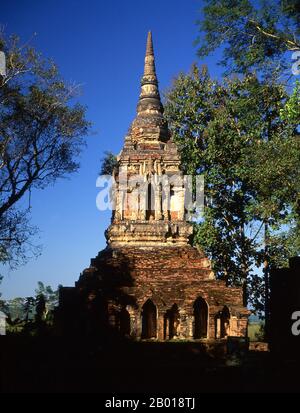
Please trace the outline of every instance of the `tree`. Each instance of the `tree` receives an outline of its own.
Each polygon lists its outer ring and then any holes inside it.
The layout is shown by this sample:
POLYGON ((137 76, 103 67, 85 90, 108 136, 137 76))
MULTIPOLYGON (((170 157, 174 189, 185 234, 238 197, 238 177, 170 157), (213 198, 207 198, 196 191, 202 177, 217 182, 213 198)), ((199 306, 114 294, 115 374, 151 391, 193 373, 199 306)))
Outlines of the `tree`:
POLYGON ((89 124, 85 118, 85 108, 78 104, 71 104, 78 87, 66 84, 61 77, 56 66, 52 61, 46 60, 31 47, 27 45, 20 45, 19 39, 15 36, 7 38, 0 32, 0 49, 5 52, 7 65, 5 76, 0 76, 0 258, 1 262, 13 264, 18 263, 26 257, 27 248, 34 230, 29 224, 30 204, 30 194, 33 189, 41 189, 56 182, 56 180, 76 171, 79 167, 78 156, 84 144, 83 138, 88 132, 89 124), (20 201, 27 193, 29 197, 29 205, 26 209, 20 207, 20 201))
POLYGON ((54 315, 54 310, 58 303, 58 299, 60 284, 55 291, 51 286, 46 286, 39 280, 34 296, 26 297, 25 298, 19 297, 9 300, 0 300, 0 311, 3 311, 7 316, 8 332, 16 334, 19 333, 32 335, 39 334, 43 334, 47 331, 50 331, 53 325, 54 315))
MULTIPOLYGON (((1 299, 2 294, 0 290, 0 311, 3 311, 3 313, 6 308, 6 304, 4 300, 1 300, 1 299)), ((1 285, 3 278, 4 277, 0 275, 0 285, 1 285)))
POLYGON ((114 169, 117 165, 117 157, 112 152, 108 151, 107 151, 103 154, 106 155, 102 158, 101 163, 101 167, 100 174, 103 175, 112 175, 114 169))
POLYGON ((27 323, 25 324, 31 323, 34 317, 35 307, 36 301, 34 297, 28 296, 30 297, 26 297, 23 302, 23 307, 24 321, 27 323))
POLYGON ((53 290, 51 286, 45 286, 43 282, 39 281, 38 282, 38 286, 36 290, 35 288, 35 294, 36 298, 43 296, 45 303, 45 317, 47 318, 48 314, 58 305, 59 297, 59 290, 61 286, 59 285, 56 290, 53 290))
POLYGON ((10 210, 0 216, 0 262, 9 264, 11 268, 13 268, 18 265, 27 261, 30 256, 35 256, 39 254, 41 250, 40 245, 34 245, 31 240, 33 236, 37 233, 37 228, 31 225, 29 219, 29 210, 25 211, 19 211, 13 207, 10 210))
POLYGON ((36 296, 35 316, 35 321, 38 326, 42 324, 46 316, 46 302, 45 298, 43 294, 40 294, 36 296))
POLYGON ((205 69, 200 70, 195 65, 191 73, 178 76, 168 94, 165 109, 173 134, 181 152, 184 172, 190 174, 204 174, 206 201, 204 219, 196 224, 194 242, 200 244, 213 261, 214 268, 218 277, 226 280, 227 284, 243 285, 246 299, 259 311, 264 310, 264 282, 254 269, 260 267, 265 263, 269 268, 280 261, 286 263, 287 256, 296 253, 296 246, 291 243, 291 230, 296 235, 300 169, 300 147, 299 134, 297 129, 298 119, 289 119, 281 115, 286 112, 290 99, 283 86, 262 81, 253 75, 242 78, 227 79, 221 83, 212 80, 205 69))
MULTIPOLYGON (((270 84, 274 83, 283 84, 283 79, 287 78, 286 86, 295 85, 293 93, 287 98, 285 107, 281 109, 281 118, 299 128, 300 121, 299 86, 292 75, 297 73, 293 72, 294 65, 299 71, 300 59, 300 17, 299 0, 262 0, 258 2, 247 0, 238 1, 232 0, 209 0, 203 10, 203 19, 198 23, 200 34, 197 40, 201 45, 198 51, 199 56, 205 56, 220 47, 223 57, 220 63, 227 69, 227 74, 235 72, 248 76, 251 72, 263 76, 270 84), (293 63, 291 59, 298 59, 297 63, 293 63)), ((266 170, 257 193, 259 199, 264 201, 259 210, 264 209, 264 247, 262 252, 264 271, 264 297, 266 318, 268 317, 269 272, 272 265, 283 266, 288 255, 299 253, 299 243, 300 227, 299 218, 300 206, 299 195, 293 195, 299 200, 294 199, 291 206, 282 213, 280 202, 276 205, 270 200, 275 198, 271 195, 268 202, 265 196, 273 186, 271 171, 266 170), (277 215, 289 216, 288 221, 293 223, 288 232, 282 232, 279 225, 272 218, 272 214, 277 206, 277 215)), ((273 140, 271 135, 272 127, 266 137, 271 141, 261 146, 257 153, 256 164, 268 161, 267 165, 277 161, 278 150, 277 145, 284 145, 284 141, 277 137, 273 140)), ((282 154, 288 154, 281 164, 282 169, 291 162, 287 151, 283 150, 282 154)), ((259 277, 256 276, 256 287, 261 286, 259 277)), ((277 186, 276 191, 278 195, 281 189, 277 186)), ((266 329, 268 329, 268 320, 266 319, 266 329)), ((289 149, 293 152, 294 145, 289 149)), ((282 188, 286 188, 281 181, 282 188)))
POLYGON ((201 45, 198 50, 198 56, 203 57, 221 47, 223 57, 220 63, 227 68, 229 72, 248 73, 255 70, 269 76, 282 76, 284 72, 290 76, 292 63, 291 56, 293 52, 300 50, 300 12, 298 0, 261 0, 257 2, 249 0, 206 0, 206 5, 203 9, 203 18, 198 23, 200 34, 196 42, 201 45))
POLYGON ((16 298, 9 300, 4 301, 6 310, 6 314, 8 315, 9 319, 9 320, 22 319, 23 319, 24 314, 23 310, 24 304, 24 298, 20 297, 16 297, 16 298))

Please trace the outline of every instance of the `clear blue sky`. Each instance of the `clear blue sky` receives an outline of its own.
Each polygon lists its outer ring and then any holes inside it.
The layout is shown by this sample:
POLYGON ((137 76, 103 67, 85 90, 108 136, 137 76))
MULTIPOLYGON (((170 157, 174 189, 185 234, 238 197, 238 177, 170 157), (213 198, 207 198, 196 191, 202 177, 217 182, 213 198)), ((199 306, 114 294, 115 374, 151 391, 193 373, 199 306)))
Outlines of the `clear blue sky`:
MULTIPOLYGON (((54 59, 65 79, 82 84, 83 93, 79 100, 88 107, 87 118, 93 122, 93 135, 87 138, 87 146, 81 157, 81 167, 79 172, 43 191, 35 191, 32 195, 32 223, 40 228, 38 243, 43 245, 42 255, 15 271, 2 271, 5 277, 0 288, 4 298, 32 295, 39 280, 54 287, 60 284, 73 285, 82 270, 89 265, 90 261, 105 245, 104 231, 110 223, 110 212, 101 212, 97 210, 95 202, 97 191, 95 184, 104 151, 109 150, 118 153, 122 147, 124 136, 134 116, 139 92, 139 83, 142 72, 147 31, 152 29, 156 59, 156 64, 161 91, 167 88, 179 72, 188 70, 193 62, 198 60, 193 43, 197 34, 196 20, 202 17, 200 13, 203 2, 198 0, 153 0, 149 2, 138 0, 116 1, 92 0, 81 1, 53 0, 12 0, 1 3, 0 24, 4 26, 6 33, 17 33, 25 43, 36 31, 32 44, 46 56, 54 59)), ((212 75, 218 76, 220 72, 213 57, 205 60, 212 75)))

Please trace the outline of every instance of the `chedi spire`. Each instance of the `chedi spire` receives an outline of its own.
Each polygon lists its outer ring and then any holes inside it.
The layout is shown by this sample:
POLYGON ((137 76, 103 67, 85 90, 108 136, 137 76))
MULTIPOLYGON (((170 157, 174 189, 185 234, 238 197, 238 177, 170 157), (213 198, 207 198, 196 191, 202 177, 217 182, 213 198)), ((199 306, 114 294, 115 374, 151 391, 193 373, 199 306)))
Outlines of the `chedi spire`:
POLYGON ((137 107, 137 115, 131 126, 130 133, 131 139, 159 141, 158 140, 164 141, 169 138, 167 123, 163 116, 163 109, 158 88, 158 82, 156 74, 153 44, 151 31, 149 31, 147 38, 146 52, 145 56, 144 71, 141 81, 141 90, 137 107))
POLYGON ((147 83, 154 84, 158 84, 156 75, 155 64, 155 60, 153 47, 152 36, 151 31, 148 32, 145 58, 144 73, 142 80, 142 85, 144 82, 147 83))

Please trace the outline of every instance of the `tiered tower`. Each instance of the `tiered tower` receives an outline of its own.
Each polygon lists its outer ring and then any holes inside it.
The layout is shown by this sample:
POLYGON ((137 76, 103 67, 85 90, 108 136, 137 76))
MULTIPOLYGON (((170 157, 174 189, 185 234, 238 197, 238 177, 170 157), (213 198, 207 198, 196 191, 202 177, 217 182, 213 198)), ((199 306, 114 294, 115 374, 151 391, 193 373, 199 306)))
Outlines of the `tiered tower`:
POLYGON ((185 186, 180 167, 180 156, 168 128, 159 94, 151 33, 148 32, 144 71, 136 116, 130 127, 114 173, 115 183, 113 190, 115 206, 111 224, 106 232, 107 247, 91 260, 91 266, 84 270, 74 288, 61 289, 60 314, 69 314, 65 327, 80 323, 80 332, 97 333, 103 323, 134 339, 168 340, 175 339, 214 341, 225 339, 228 335, 243 337, 247 336, 247 323, 249 312, 243 305, 242 288, 228 288, 224 282, 215 278, 210 262, 201 251, 189 244, 188 239, 192 232, 192 226, 185 218, 185 186))
POLYGON ((141 88, 136 117, 132 123, 125 139, 125 143, 118 159, 118 166, 115 171, 116 186, 115 191, 115 211, 111 225, 107 232, 108 243, 112 247, 129 245, 144 246, 186 245, 189 237, 192 232, 192 225, 185 221, 185 215, 184 200, 185 196, 183 175, 180 170, 180 159, 176 144, 172 141, 166 120, 163 115, 164 110, 160 98, 156 73, 152 37, 149 31, 147 41, 144 72, 141 82, 141 88))

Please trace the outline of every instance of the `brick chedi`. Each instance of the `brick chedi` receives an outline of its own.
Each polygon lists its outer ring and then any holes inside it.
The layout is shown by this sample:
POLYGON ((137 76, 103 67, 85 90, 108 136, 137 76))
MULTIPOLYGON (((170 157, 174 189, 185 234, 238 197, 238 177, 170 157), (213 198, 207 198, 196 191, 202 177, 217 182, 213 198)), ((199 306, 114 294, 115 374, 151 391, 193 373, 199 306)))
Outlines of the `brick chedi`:
POLYGON ((151 33, 149 31, 146 50, 144 73, 141 82, 141 90, 136 116, 125 139, 125 143, 118 160, 119 164, 115 174, 116 183, 115 194, 115 211, 112 224, 107 231, 108 242, 111 247, 130 246, 147 246, 186 245, 188 237, 192 232, 192 226, 184 220, 184 191, 180 169, 180 159, 176 145, 171 139, 167 123, 163 115, 163 108, 160 98, 155 68, 154 56, 151 33), (166 182, 174 176, 171 197, 167 192, 169 188, 166 182))
POLYGON ((102 321, 125 335, 134 339, 168 340, 173 339, 198 340, 216 340, 231 336, 245 337, 247 333, 248 310, 243 305, 242 289, 227 287, 224 282, 215 278, 210 262, 200 250, 191 246, 189 240, 193 227, 186 219, 185 201, 186 197, 184 178, 180 170, 180 158, 177 147, 172 138, 165 118, 158 88, 151 32, 148 33, 144 71, 141 83, 141 91, 137 108, 137 114, 130 127, 113 174, 114 181, 113 190, 114 209, 111 224, 106 232, 107 247, 91 260, 91 266, 84 270, 74 288, 61 289, 60 311, 66 313, 72 308, 72 316, 81 321, 84 331, 95 332, 102 321))

